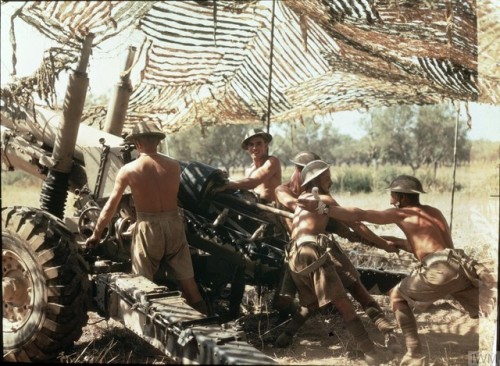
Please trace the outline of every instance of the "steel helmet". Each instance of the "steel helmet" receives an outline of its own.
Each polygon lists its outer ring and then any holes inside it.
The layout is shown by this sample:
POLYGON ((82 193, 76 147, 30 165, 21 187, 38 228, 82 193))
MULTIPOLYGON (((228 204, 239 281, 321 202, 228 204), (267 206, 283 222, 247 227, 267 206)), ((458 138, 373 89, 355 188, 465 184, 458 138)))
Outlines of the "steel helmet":
POLYGON ((304 186, 330 168, 330 165, 325 162, 321 160, 313 160, 305 165, 301 173, 302 187, 304 186))
POLYGON ((161 131, 161 130, 156 123, 149 121, 147 122, 141 122, 137 124, 133 127, 132 132, 124 139, 128 142, 132 142, 136 138, 144 136, 156 136, 162 140, 166 137, 165 133, 161 131))
POLYGON ((260 136, 268 143, 272 141, 272 135, 259 128, 255 128, 257 129, 252 129, 247 132, 244 138, 241 143, 242 150, 247 148, 248 140, 255 136, 260 136))
POLYGON ((308 163, 314 160, 320 160, 321 158, 316 154, 312 152, 302 151, 295 155, 295 157, 291 160, 290 161, 296 165, 302 167, 303 167, 308 163))
POLYGON ((423 189, 420 181, 416 178, 412 176, 406 175, 400 175, 393 180, 387 190, 390 190, 391 192, 395 192, 411 194, 415 194, 426 193, 423 189))

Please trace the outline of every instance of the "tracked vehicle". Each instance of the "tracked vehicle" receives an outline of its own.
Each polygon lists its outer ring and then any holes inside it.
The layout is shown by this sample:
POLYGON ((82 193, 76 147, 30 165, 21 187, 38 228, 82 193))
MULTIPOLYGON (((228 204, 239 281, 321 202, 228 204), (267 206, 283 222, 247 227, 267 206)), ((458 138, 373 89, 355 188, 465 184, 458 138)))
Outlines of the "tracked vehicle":
MULTIPOLYGON (((243 331, 227 321, 237 318, 246 285, 275 289, 280 281, 284 264, 284 248, 288 239, 275 217, 290 217, 290 213, 257 203, 242 191, 212 194, 212 188, 223 183, 227 177, 224 172, 200 162, 179 161, 182 168, 179 204, 184 213, 187 236, 191 249, 196 279, 211 310, 210 316, 204 316, 186 304, 173 282, 167 277, 159 277, 153 282, 131 273, 130 256, 131 228, 136 218, 130 191, 124 194, 119 209, 97 249, 86 249, 84 242, 91 235, 98 216, 112 189, 116 173, 120 167, 136 158, 134 147, 123 142, 121 133, 130 90, 128 75, 123 74, 111 100, 106 126, 102 131, 80 123, 88 82, 86 71, 92 40, 91 33, 84 41, 78 67, 70 79, 62 114, 36 107, 2 101, 1 115, 2 163, 7 170, 21 169, 44 180, 40 196, 40 208, 15 206, 2 208, 3 359, 9 361, 45 361, 54 359, 60 351, 72 346, 79 338, 88 319, 88 311, 96 311, 102 316, 119 320, 130 330, 178 362, 194 364, 272 364, 277 362, 249 344, 243 331), (74 215, 64 217, 68 192, 75 194, 74 215), (228 302, 227 313, 223 314, 215 307, 222 301, 228 302)), ((359 268, 368 288, 390 289, 404 274, 371 268, 359 268)), ((125 62, 125 70, 130 69, 135 50, 131 48, 125 62)))

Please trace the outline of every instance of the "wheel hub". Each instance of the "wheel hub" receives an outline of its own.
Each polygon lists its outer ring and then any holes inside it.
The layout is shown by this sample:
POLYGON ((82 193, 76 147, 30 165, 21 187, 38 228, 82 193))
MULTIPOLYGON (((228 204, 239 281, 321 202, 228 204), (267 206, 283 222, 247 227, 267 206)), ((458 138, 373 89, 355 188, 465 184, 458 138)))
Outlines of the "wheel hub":
POLYGON ((20 257, 13 252, 8 250, 2 250, 2 267, 3 275, 2 279, 3 297, 3 327, 4 331, 15 331, 20 328, 29 318, 33 309, 33 284, 32 277, 30 272, 23 262, 20 257))

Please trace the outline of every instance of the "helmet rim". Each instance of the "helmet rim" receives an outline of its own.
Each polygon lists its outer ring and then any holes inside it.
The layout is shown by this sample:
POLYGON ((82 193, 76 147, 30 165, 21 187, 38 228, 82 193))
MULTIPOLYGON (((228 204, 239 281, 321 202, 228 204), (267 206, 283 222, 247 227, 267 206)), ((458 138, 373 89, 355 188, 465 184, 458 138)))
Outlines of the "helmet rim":
POLYGON ((316 153, 308 151, 301 151, 295 155, 293 159, 289 159, 291 160, 289 161, 298 166, 303 167, 313 160, 320 160, 320 157, 316 153))
POLYGON ((314 160, 305 165, 301 173, 301 178, 302 182, 301 187, 303 187, 329 169, 330 165, 325 162, 321 160, 314 160))
POLYGON ((393 180, 390 185, 386 190, 393 192, 399 193, 414 194, 424 194, 426 193, 423 189, 421 182, 416 178, 412 176, 406 175, 400 175, 393 180))

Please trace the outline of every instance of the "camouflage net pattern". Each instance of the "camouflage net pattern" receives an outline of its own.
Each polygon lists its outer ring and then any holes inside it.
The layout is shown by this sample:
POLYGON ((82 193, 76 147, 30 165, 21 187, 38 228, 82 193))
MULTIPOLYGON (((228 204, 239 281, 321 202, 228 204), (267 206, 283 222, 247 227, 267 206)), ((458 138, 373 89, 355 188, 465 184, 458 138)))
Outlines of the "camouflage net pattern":
MULTIPOLYGON (((357 0, 193 0, 189 1, 66 1, 25 2, 20 4, 11 21, 19 18, 62 46, 47 51, 39 69, 33 76, 21 79, 1 90, 2 101, 30 101, 30 93, 35 92, 50 105, 56 76, 62 71, 70 69, 77 60, 83 39, 90 32, 94 34, 94 48, 119 35, 128 34, 142 40, 133 68, 140 69, 140 81, 134 85, 124 128, 125 132, 140 121, 151 120, 159 122, 165 132, 170 133, 195 125, 205 126, 242 123, 262 124, 268 121, 277 123, 301 121, 305 118, 347 110, 401 104, 432 104, 448 100, 500 104, 498 56, 498 42, 494 42, 500 22, 500 9, 490 0, 357 0)), ((107 106, 98 106, 84 111, 83 122, 103 127, 107 106)), ((11 41, 15 52, 15 28, 11 29, 11 41)))

